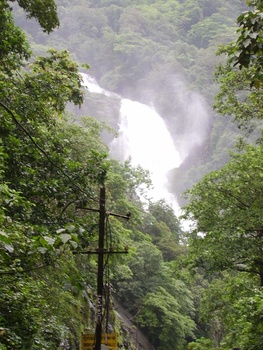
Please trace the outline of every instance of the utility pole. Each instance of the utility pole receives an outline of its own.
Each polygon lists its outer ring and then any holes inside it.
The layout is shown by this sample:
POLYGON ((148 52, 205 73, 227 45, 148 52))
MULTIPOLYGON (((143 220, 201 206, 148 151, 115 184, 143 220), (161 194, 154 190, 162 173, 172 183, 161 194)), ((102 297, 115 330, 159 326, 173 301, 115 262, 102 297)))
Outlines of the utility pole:
MULTIPOLYGON (((81 252, 81 254, 98 254, 97 286, 97 315, 95 333, 95 345, 93 345, 93 350, 101 350, 105 349, 105 345, 101 345, 102 341, 103 301, 103 287, 104 283, 103 279, 104 271, 104 254, 127 254, 129 250, 125 249, 124 251, 113 251, 112 248, 108 249, 104 249, 105 227, 105 220, 107 216, 112 216, 129 220, 131 214, 122 215, 109 212, 106 212, 106 200, 105 187, 104 185, 100 188, 99 209, 86 208, 80 207, 78 209, 96 212, 99 212, 99 230, 98 249, 95 251, 89 251, 81 252)), ((94 338, 89 334, 82 336, 82 350, 86 350, 86 346, 89 347, 90 341, 94 338)))
POLYGON ((106 216, 105 201, 105 187, 103 186, 100 190, 99 223, 99 234, 98 257, 98 264, 97 287, 97 320, 95 334, 95 345, 94 350, 101 350, 102 323, 102 318, 103 298, 102 293, 103 295, 103 282, 104 248, 104 243, 105 221, 106 216))

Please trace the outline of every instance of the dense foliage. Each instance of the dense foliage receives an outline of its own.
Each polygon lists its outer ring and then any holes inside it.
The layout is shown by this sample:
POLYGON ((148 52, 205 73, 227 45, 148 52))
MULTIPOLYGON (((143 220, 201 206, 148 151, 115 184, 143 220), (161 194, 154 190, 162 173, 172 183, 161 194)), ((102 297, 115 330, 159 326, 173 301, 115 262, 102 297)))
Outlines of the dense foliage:
MULTIPOLYGON (((76 157, 77 147, 77 139, 74 135, 74 126, 61 119, 66 103, 71 101, 79 105, 83 99, 77 65, 69 59, 68 53, 51 50, 46 57, 40 57, 30 64, 25 62, 30 56, 28 44, 22 31, 14 25, 10 8, 5 1, 1 1, 1 86, 0 94, 1 118, 1 209, 0 217, 1 227, 0 239, 1 243, 1 299, 0 303, 1 349, 55 349, 66 338, 73 348, 78 348, 78 340, 82 318, 80 311, 82 306, 77 297, 81 292, 82 278, 69 251, 81 244, 81 237, 86 238, 87 232, 72 210, 67 210, 69 203, 79 200, 91 200, 96 186, 105 170, 103 166, 103 147, 94 154, 87 146, 80 157, 76 157)), ((37 6, 40 16, 39 21, 47 31, 57 25, 55 7, 52 11, 50 18, 37 6), (41 15, 45 15, 45 23, 41 22, 41 15)), ((21 3, 35 17, 38 13, 34 7, 36 3, 21 3)), ((89 134, 78 130, 78 136, 89 140, 89 134)), ((98 135, 93 134, 99 147, 98 135)))
MULTIPOLYGON (((200 315, 205 321, 210 323, 210 338, 214 339, 214 344, 221 348, 236 347, 247 350, 258 350, 262 348, 262 322, 258 317, 262 311, 262 217, 261 190, 263 170, 261 166, 262 152, 262 130, 261 126, 262 112, 262 67, 261 63, 262 49, 261 43, 262 29, 262 1, 249 1, 252 9, 240 15, 238 21, 237 40, 219 51, 227 55, 227 61, 225 65, 220 65, 217 70, 216 75, 217 80, 221 85, 215 101, 215 109, 224 115, 231 115, 240 128, 246 131, 246 136, 241 139, 235 151, 231 153, 229 163, 218 170, 208 174, 186 194, 190 202, 185 208, 187 217, 193 220, 193 226, 189 241, 188 265, 194 269, 198 267, 203 274, 209 277, 210 283, 207 291, 203 294, 200 306, 200 315)), ((201 338, 200 342, 192 343, 192 349, 200 349, 198 345, 212 347, 201 338)))
MULTIPOLYGON (((112 250, 128 250, 128 254, 109 255, 105 265, 106 292, 113 290, 117 298, 126 308, 157 350, 211 350, 238 347, 243 350, 262 350, 262 296, 263 274, 262 247, 262 160, 261 111, 262 1, 248 1, 249 10, 241 14, 244 4, 238 1, 227 4, 223 1, 72 1, 45 1, 0 1, 0 115, 1 119, 0 136, 0 203, 0 348, 4 350, 18 349, 79 349, 81 332, 94 332, 94 305, 96 298, 96 256, 87 252, 97 249, 99 188, 105 184, 108 213, 131 213, 131 220, 127 222, 107 214, 106 231, 106 248, 112 250), (182 68, 193 87, 201 89, 210 103, 216 88, 212 83, 212 68, 215 62, 214 50, 218 42, 225 44, 233 29, 233 19, 239 15, 236 41, 219 50, 228 56, 225 63, 219 66, 215 76, 220 86, 214 109, 225 117, 216 118, 205 151, 201 146, 198 160, 203 164, 204 154, 211 159, 210 167, 194 168, 185 175, 185 184, 196 181, 209 169, 215 169, 187 192, 188 204, 185 208, 185 217, 193 220, 193 229, 186 238, 172 209, 165 201, 149 202, 146 210, 138 194, 139 185, 150 186, 149 174, 139 167, 134 169, 128 161, 122 164, 110 158, 107 147, 100 139, 106 125, 86 116, 73 125, 74 116, 65 111, 69 103, 79 106, 83 103, 84 95, 79 67, 70 57, 69 49, 79 62, 91 64, 93 73, 105 87, 127 96, 149 101, 150 96, 156 107, 169 120, 173 133, 179 127, 186 132, 190 122, 177 91, 186 90, 187 103, 198 97, 186 89, 187 83, 181 81, 182 68), (26 36, 14 22, 10 3, 15 6, 17 24, 22 24, 24 18, 20 11, 37 20, 42 29, 32 19, 27 30, 35 41, 32 48, 40 54, 33 58, 26 36), (230 156, 227 165, 226 151, 235 144, 237 132, 231 125, 232 120, 249 135, 230 156), (41 31, 50 32, 59 25, 56 9, 61 16, 60 29, 49 36, 42 36, 41 31), (62 50, 51 49, 46 52, 46 46, 55 46, 62 50)), ((127 346, 128 334, 122 335, 118 322, 111 312, 110 323, 120 334, 120 345, 127 346)), ((181 169, 187 169, 195 154, 190 156, 181 169)))
MULTIPOLYGON (((58 0, 57 5, 61 26, 48 36, 42 34, 35 21, 25 21, 22 11, 16 11, 16 21, 27 30, 33 43, 34 51, 42 54, 48 46, 69 50, 79 62, 88 62, 91 68, 89 74, 93 75, 100 85, 125 97, 138 100, 155 107, 167 124, 183 161, 182 165, 171 174, 172 185, 171 189, 179 198, 183 191, 188 188, 209 171, 217 169, 228 160, 228 149, 232 147, 238 132, 233 126, 231 128, 213 112, 211 108, 217 87, 213 80, 214 65, 222 59, 214 54, 218 45, 227 43, 234 38, 237 15, 247 8, 245 1, 204 0, 128 1, 97 1, 87 0, 70 1, 58 0)), ((116 126, 118 122, 118 114, 113 112, 111 102, 98 114, 98 103, 92 111, 92 116, 98 116, 106 122, 116 126)), ((91 103, 86 106, 86 113, 91 114, 91 103)))
MULTIPOLYGON (((182 233, 178 221, 171 208, 165 202, 151 203, 146 212, 136 191, 141 184, 150 185, 148 173, 141 168, 133 169, 129 162, 122 165, 110 159, 107 148, 99 139, 104 125, 89 117, 84 117, 80 126, 71 122, 74 117, 66 112, 66 106, 70 103, 82 105, 84 92, 78 65, 70 59, 68 51, 51 49, 42 56, 33 57, 27 40, 21 29, 14 24, 11 8, 7 1, 1 0, 0 64, 0 113, 1 119, 0 136, 1 179, 0 194, 1 207, 0 214, 0 348, 4 350, 18 349, 79 349, 81 333, 88 330, 93 333, 95 324, 93 306, 96 296, 96 257, 85 253, 97 249, 99 188, 105 183, 107 194, 107 205, 110 212, 131 213, 133 219, 127 224, 115 218, 107 218, 106 243, 108 249, 129 249, 129 254, 124 256, 114 256, 108 259, 105 268, 118 295, 129 310, 138 316, 138 321, 149 336, 154 333, 153 344, 160 348, 173 349, 173 344, 167 344, 167 336, 176 332, 177 349, 183 349, 188 336, 193 338, 194 323, 191 319, 194 310, 192 296, 185 284, 173 276, 171 262, 184 253, 180 243, 182 233), (167 324, 160 328, 149 322, 148 314, 157 319, 167 319, 167 324), (156 308, 156 293, 165 294, 160 307, 156 308), (170 313, 173 304, 177 309, 170 313)), ((55 4, 50 0, 43 9, 36 1, 18 2, 30 17, 36 17, 43 29, 48 32, 58 24, 55 4)), ((115 319, 111 316, 111 327, 115 326, 115 319)))

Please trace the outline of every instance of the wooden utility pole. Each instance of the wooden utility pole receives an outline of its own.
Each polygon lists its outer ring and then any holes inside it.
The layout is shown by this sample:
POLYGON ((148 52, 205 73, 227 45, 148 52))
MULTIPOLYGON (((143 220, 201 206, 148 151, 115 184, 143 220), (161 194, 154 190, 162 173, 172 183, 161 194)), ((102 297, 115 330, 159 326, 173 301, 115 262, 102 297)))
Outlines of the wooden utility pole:
MULTIPOLYGON (((105 219, 110 215, 128 220, 129 220, 131 214, 129 212, 125 215, 115 214, 110 212, 106 212, 106 201, 105 186, 103 185, 100 190, 99 209, 85 208, 78 208, 78 209, 96 212, 99 212, 99 230, 98 249, 95 251, 89 251, 81 252, 81 254, 98 254, 97 286, 97 316, 96 323, 95 334, 87 334, 82 336, 82 350, 90 350, 91 346, 93 350, 101 350, 105 349, 105 345, 102 345, 102 339, 103 303, 103 287, 104 283, 103 279, 104 271, 104 254, 119 254, 128 253, 127 248, 123 251, 113 251, 111 246, 110 250, 104 248, 105 229, 105 219), (91 343, 94 338, 95 342, 91 343)), ((114 350, 115 348, 116 335, 111 336, 111 341, 109 333, 108 335, 107 333, 108 341, 114 342, 114 350)), ((116 348, 117 350, 117 343, 116 348)))
POLYGON ((95 334, 95 345, 94 350, 101 350, 102 323, 103 298, 103 282, 104 248, 105 224, 106 213, 105 204, 105 187, 103 186, 100 190, 100 199, 99 214, 100 212, 99 219, 99 234, 98 257, 98 264, 97 287, 97 320, 95 334))

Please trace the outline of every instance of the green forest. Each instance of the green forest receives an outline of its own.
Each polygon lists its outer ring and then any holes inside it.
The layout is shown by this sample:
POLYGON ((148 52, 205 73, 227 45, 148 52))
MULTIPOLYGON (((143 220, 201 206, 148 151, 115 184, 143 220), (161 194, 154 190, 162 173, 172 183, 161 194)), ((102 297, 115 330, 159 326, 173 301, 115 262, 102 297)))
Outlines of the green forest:
POLYGON ((151 344, 146 350, 263 350, 263 230, 262 193, 263 189, 262 130, 263 0, 257 0, 187 0, 0 0, 0 263, 0 350, 82 350, 81 341, 83 334, 94 334, 98 325, 98 291, 97 287, 98 257, 103 256, 102 332, 118 334, 118 349, 136 350, 140 348, 133 335, 135 329, 140 329, 151 344), (192 121, 188 119, 185 105, 195 96, 200 96, 207 113, 205 132, 200 143, 188 151, 181 165, 170 173, 170 190, 176 195, 183 210, 182 216, 178 217, 171 205, 163 199, 154 202, 147 194, 152 185, 149 170, 132 166, 131 161, 120 162, 111 156, 108 142, 117 136, 119 102, 111 98, 94 96, 84 89, 81 71, 90 74, 106 89, 127 98, 152 104, 164 119, 178 147, 183 143, 192 121), (128 312, 133 323, 131 330, 118 314, 118 304, 128 312), (184 229, 183 220, 191 222, 189 229, 184 229), (105 204, 101 197, 102 189, 106 193, 105 204), (99 245, 103 231, 104 249, 99 245))

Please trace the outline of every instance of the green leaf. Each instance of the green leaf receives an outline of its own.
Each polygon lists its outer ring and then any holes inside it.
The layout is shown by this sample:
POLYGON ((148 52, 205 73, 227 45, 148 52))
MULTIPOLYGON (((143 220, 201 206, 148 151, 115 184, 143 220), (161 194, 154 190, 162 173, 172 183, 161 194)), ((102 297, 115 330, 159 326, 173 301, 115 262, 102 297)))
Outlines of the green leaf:
POLYGON ((14 247, 13 246, 8 244, 4 244, 5 249, 10 253, 13 253, 14 251, 14 247))
POLYGON ((246 48, 251 44, 251 40, 249 39, 247 39, 243 41, 242 45, 246 48))
POLYGON ((73 248, 77 248, 78 247, 78 243, 77 243, 74 241, 70 240, 69 242, 72 246, 73 248))
POLYGON ((61 234, 60 237, 62 241, 64 244, 68 242, 68 241, 72 239, 72 236, 69 234, 61 234))
POLYGON ((70 225, 66 227, 66 229, 68 232, 72 232, 76 229, 75 225, 70 225))
POLYGON ((41 247, 37 247, 37 251, 41 253, 42 254, 47 254, 45 253, 49 250, 47 248, 41 247))
POLYGON ((49 244, 52 246, 54 245, 55 241, 55 239, 48 236, 44 236, 45 239, 48 243, 49 244))
POLYGON ((0 231, 0 241, 2 241, 2 242, 7 244, 11 244, 11 243, 10 239, 9 239, 7 234, 3 231, 0 231))
POLYGON ((57 230, 56 233, 59 234, 66 231, 65 228, 61 228, 57 230))

